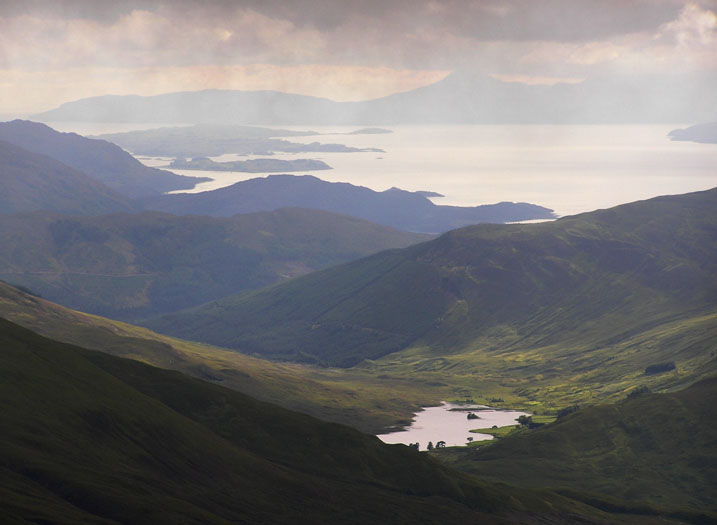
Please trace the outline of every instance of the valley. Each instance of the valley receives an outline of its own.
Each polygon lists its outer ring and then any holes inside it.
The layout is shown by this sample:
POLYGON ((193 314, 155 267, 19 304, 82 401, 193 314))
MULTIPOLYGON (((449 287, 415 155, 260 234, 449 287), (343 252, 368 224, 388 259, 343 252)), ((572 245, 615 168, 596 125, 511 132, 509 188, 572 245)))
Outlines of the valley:
POLYGON ((717 522, 717 10, 712 0, 399 2, 83 1, 0 2, 0 520, 3 525, 147 524, 556 525, 705 525, 717 522))

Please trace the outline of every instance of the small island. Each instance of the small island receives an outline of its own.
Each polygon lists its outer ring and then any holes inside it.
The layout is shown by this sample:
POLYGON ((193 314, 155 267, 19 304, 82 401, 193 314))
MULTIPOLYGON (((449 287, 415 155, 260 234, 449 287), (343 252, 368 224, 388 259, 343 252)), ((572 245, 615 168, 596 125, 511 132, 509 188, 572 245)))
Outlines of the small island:
POLYGON ((704 143, 717 144, 717 122, 710 123, 700 124, 681 129, 676 129, 669 132, 668 137, 673 141, 688 141, 700 143, 704 143))
POLYGON ((307 136, 320 135, 311 131, 295 131, 247 126, 212 125, 195 125, 186 127, 168 127, 100 135, 94 137, 114 143, 136 156, 163 157, 212 157, 226 154, 249 155, 271 155, 277 152, 297 154, 321 152, 340 153, 372 152, 377 153, 385 153, 381 148, 358 148, 339 144, 312 142, 308 144, 286 140, 278 137, 307 136))
POLYGON ((167 168, 183 169, 188 170, 223 171, 233 171, 251 173, 276 173, 306 171, 324 170, 333 169, 328 165, 320 160, 308 159, 301 159, 287 160, 264 158, 225 162, 218 162, 206 157, 195 157, 190 160, 183 158, 176 158, 167 168))

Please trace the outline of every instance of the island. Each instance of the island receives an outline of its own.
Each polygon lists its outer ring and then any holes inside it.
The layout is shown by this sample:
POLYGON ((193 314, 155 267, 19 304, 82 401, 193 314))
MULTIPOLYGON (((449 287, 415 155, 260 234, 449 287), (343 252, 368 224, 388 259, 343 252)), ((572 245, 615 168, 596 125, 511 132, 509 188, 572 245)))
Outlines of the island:
POLYGON ((700 143, 706 143, 717 144, 717 122, 708 123, 695 125, 682 129, 676 129, 669 132, 668 137, 674 141, 688 141, 700 143))
POLYGON ((374 134, 389 134, 394 132, 391 130, 380 128, 363 128, 350 132, 346 133, 346 135, 374 134))
POLYGON ((287 160, 264 158, 225 162, 217 162, 206 157, 196 157, 189 160, 182 158, 176 158, 167 168, 191 170, 220 171, 232 171, 252 173, 273 173, 307 171, 324 170, 333 169, 328 165, 320 160, 308 159, 301 159, 287 160))
POLYGON ((309 131, 296 132, 278 129, 260 128, 248 126, 212 125, 196 125, 180 127, 168 127, 100 135, 96 137, 116 144, 135 155, 179 158, 198 157, 213 157, 225 154, 254 155, 271 155, 276 152, 291 153, 337 152, 341 153, 370 152, 385 153, 379 148, 357 148, 339 144, 312 142, 307 144, 295 142, 276 137, 295 136, 311 136, 317 133, 309 131))

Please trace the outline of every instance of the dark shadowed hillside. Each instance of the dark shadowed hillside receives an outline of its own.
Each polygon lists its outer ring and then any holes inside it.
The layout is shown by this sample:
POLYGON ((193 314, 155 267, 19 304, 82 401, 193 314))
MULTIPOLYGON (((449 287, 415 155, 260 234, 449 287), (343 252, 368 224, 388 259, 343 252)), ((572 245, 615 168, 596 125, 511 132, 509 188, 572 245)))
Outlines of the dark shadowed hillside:
POLYGON ((6 522, 207 523, 244 522, 258 523, 335 522, 347 523, 386 522, 400 523, 437 522, 504 521, 503 516, 523 517, 525 523, 548 519, 567 524, 575 510, 604 520, 605 514, 554 495, 491 487, 476 479, 441 466, 432 459, 401 445, 387 446, 375 438, 340 425, 327 423, 254 400, 244 395, 185 376, 46 339, 4 320, 0 320, 0 400, 4 408, 0 413, 0 510, 6 522))
POLYGON ((133 319, 179 310, 245 290, 257 288, 389 248, 401 247, 430 238, 425 235, 406 233, 358 219, 317 210, 283 209, 277 211, 218 218, 190 216, 180 217, 160 213, 124 214, 87 218, 44 213, 0 216, 0 279, 27 286, 53 301, 88 312, 124 319, 133 319))
POLYGON ((496 204, 468 207, 434 205, 422 192, 410 192, 394 188, 381 192, 346 183, 330 183, 311 176, 273 175, 240 182, 228 187, 202 193, 166 195, 144 201, 145 208, 182 215, 187 214, 199 214, 217 216, 229 216, 234 214, 276 209, 287 206, 293 206, 325 210, 350 215, 403 230, 431 233, 441 232, 470 224, 485 222, 507 222, 534 219, 548 219, 554 217, 552 210, 532 204, 503 202, 496 204))
POLYGON ((266 401, 325 420, 346 424, 365 432, 376 434, 396 425, 408 423, 414 412, 421 407, 452 395, 450 390, 415 378, 388 380, 378 379, 369 373, 312 367, 288 362, 280 363, 248 356, 235 351, 177 339, 122 322, 69 309, 37 296, 34 292, 0 282, 0 316, 48 338, 121 357, 130 358, 161 368, 170 369, 239 391, 261 400, 266 401))
POLYGON ((17 120, 10 122, 0 123, 0 139, 30 151, 51 157, 83 173, 117 191, 131 198, 145 197, 175 190, 192 188, 199 182, 207 180, 206 178, 180 176, 173 173, 145 166, 119 147, 106 141, 89 139, 73 133, 60 133, 43 124, 28 121, 17 120))
POLYGON ((92 215, 132 210, 134 206, 128 199, 92 178, 50 157, 31 152, 4 141, 0 140, 0 213, 4 214, 42 210, 49 210, 55 212, 92 215))

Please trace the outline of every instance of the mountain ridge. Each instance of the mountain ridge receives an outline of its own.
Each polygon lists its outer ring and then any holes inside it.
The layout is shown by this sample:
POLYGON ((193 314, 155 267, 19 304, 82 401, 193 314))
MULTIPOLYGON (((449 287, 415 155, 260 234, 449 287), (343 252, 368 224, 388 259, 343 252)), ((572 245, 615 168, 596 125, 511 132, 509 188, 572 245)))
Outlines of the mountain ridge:
POLYGON ((41 123, 21 120, 0 123, 0 139, 32 152, 49 156, 87 175, 129 198, 137 198, 160 194, 169 191, 193 188, 197 183, 209 180, 205 178, 180 176, 170 172, 145 166, 118 146, 106 141, 86 138, 74 133, 61 133, 41 123))
POLYGON ((187 311, 147 321, 146 325, 158 331, 271 358, 310 362, 322 365, 365 368, 389 376, 411 376, 464 386, 466 397, 501 398, 514 405, 527 403, 548 410, 577 401, 588 402, 619 397, 628 389, 643 384, 659 389, 701 377, 717 365, 710 357, 711 339, 717 335, 717 267, 717 189, 683 195, 660 197, 540 224, 522 225, 478 225, 449 232, 436 239, 400 250, 388 251, 260 290, 226 298, 187 311), (649 365, 675 360, 676 373, 651 376, 642 373, 649 365))
POLYGON ((106 215, 88 218, 39 212, 19 215, 0 215, 0 242, 4 247, 0 260, 0 278, 34 289, 47 298, 84 311, 124 319, 133 319, 203 303, 230 293, 259 287, 382 250, 425 240, 430 236, 403 232, 359 219, 318 210, 286 208, 280 210, 218 218, 195 216, 175 216, 158 212, 106 215))
POLYGON ((89 215, 117 212, 129 212, 137 209, 134 203, 122 195, 89 176, 48 156, 32 152, 0 139, 0 163, 2 170, 0 181, 0 215, 41 210, 50 210, 56 212, 89 215))
POLYGON ((535 219, 546 219, 555 218, 551 210, 534 204, 524 203, 502 203, 469 207, 434 205, 423 192, 411 192, 394 188, 380 192, 352 184, 327 182, 311 175, 294 175, 282 174, 245 180, 224 188, 200 193, 167 195, 143 200, 139 203, 147 209, 182 215, 189 214, 204 214, 214 216, 224 216, 294 206, 324 210, 353 216, 402 230, 426 233, 436 233, 478 222, 505 222, 535 219))

